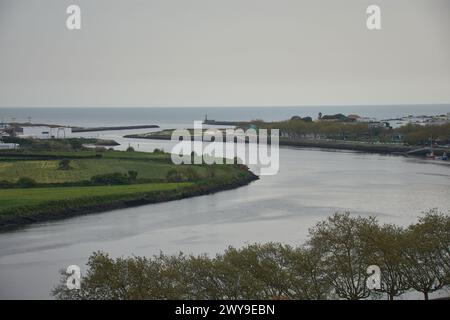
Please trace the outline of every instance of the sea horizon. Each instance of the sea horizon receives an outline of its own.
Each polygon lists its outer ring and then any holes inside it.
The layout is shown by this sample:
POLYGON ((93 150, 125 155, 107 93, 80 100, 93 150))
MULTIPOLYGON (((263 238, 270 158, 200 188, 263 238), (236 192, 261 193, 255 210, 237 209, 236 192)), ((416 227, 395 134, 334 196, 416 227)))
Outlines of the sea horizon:
POLYGON ((313 106, 245 107, 63 107, 0 107, 0 122, 27 122, 31 119, 31 123, 43 123, 76 126, 92 126, 162 124, 186 125, 196 120, 203 120, 206 116, 210 119, 226 121, 248 121, 258 119, 266 121, 278 121, 290 119, 292 116, 296 116, 317 118, 319 112, 326 114, 342 113, 347 114, 357 114, 361 116, 375 118, 380 120, 385 119, 402 117, 410 115, 416 116, 425 115, 438 115, 450 112, 450 104, 418 104, 414 105, 353 105, 313 106))

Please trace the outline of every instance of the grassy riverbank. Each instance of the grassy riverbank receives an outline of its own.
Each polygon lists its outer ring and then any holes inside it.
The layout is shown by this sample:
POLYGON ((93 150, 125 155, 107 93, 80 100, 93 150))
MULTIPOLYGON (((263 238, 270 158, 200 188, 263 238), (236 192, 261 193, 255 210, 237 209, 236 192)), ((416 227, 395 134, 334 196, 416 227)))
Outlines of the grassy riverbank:
POLYGON ((66 152, 31 151, 18 151, 0 152, 0 229, 11 228, 31 223, 57 219, 78 215, 183 198, 239 187, 258 178, 245 167, 240 165, 173 165, 169 155, 161 152, 150 153, 136 152, 106 151, 99 153, 93 150, 82 150, 66 152))

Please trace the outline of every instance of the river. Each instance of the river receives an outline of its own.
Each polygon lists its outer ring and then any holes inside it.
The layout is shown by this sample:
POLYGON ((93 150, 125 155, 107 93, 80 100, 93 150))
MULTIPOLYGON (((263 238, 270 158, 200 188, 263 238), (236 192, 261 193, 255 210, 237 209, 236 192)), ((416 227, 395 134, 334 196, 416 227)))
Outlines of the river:
MULTIPOLYGON (((0 234, 0 299, 51 298, 50 291, 59 279, 58 271, 72 264, 80 265, 83 273, 87 259, 92 252, 102 250, 113 256, 148 255, 180 252, 214 254, 223 250, 229 245, 238 246, 255 242, 277 241, 297 245, 307 240, 308 228, 336 211, 349 211, 353 214, 377 216, 380 221, 406 225, 415 221, 420 212, 434 207, 446 211, 450 208, 450 165, 412 158, 341 151, 331 151, 308 149, 280 148, 280 172, 273 176, 265 176, 249 185, 236 189, 188 199, 88 215, 57 221, 32 225, 21 229, 0 234)), ((149 151, 155 148, 170 150, 171 141, 125 139, 120 136, 128 132, 103 132, 90 135, 116 139, 121 144, 117 149, 123 149, 130 145, 141 151, 149 151)))

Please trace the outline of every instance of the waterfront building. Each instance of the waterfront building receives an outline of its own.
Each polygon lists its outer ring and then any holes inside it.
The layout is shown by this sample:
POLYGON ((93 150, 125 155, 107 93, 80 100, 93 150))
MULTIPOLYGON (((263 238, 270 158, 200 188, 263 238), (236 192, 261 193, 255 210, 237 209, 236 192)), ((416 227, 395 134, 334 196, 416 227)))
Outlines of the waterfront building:
POLYGON ((38 126, 23 126, 14 128, 15 135, 19 137, 28 137, 42 139, 61 139, 70 137, 72 133, 72 128, 68 127, 60 127, 38 126))

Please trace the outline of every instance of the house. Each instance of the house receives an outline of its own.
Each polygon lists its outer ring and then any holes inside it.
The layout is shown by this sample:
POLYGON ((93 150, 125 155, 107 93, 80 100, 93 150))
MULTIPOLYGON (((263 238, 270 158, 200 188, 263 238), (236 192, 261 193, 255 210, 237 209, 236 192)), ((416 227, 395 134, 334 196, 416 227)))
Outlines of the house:
POLYGON ((68 127, 60 127, 38 126, 21 126, 14 129, 15 135, 19 137, 28 137, 42 139, 58 139, 67 138, 71 136, 72 132, 72 128, 68 127))
POLYGON ((372 122, 368 122, 368 126, 370 129, 381 128, 385 128, 390 129, 391 127, 389 123, 390 122, 380 121, 370 121, 372 122))

